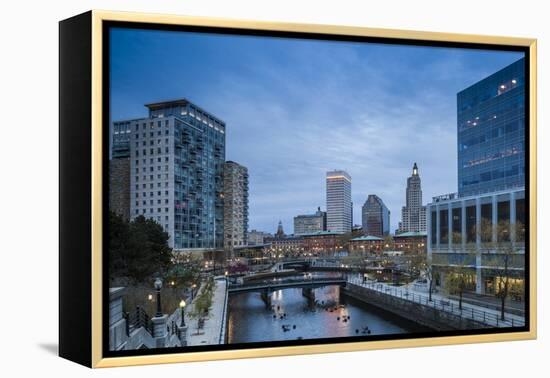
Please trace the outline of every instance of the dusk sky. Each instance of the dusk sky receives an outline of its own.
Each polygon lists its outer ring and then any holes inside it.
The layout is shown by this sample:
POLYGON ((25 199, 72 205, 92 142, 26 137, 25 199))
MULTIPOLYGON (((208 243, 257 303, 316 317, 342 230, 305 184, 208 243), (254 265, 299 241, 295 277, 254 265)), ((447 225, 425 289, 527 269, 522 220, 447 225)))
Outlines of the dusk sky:
POLYGON ((458 92, 522 57, 524 53, 306 40, 125 29, 113 29, 111 37, 111 103, 112 121, 145 117, 148 113, 143 104, 166 100, 186 98, 226 122, 226 159, 236 161, 249 169, 249 228, 274 233, 281 219, 286 233, 292 233, 294 215, 313 213, 319 206, 326 211, 325 176, 327 170, 342 169, 351 174, 355 224, 361 224, 361 207, 369 194, 378 194, 391 211, 391 233, 397 227, 405 200, 406 179, 411 174, 413 162, 417 162, 422 183, 424 205, 434 196, 457 191, 456 96, 458 92))

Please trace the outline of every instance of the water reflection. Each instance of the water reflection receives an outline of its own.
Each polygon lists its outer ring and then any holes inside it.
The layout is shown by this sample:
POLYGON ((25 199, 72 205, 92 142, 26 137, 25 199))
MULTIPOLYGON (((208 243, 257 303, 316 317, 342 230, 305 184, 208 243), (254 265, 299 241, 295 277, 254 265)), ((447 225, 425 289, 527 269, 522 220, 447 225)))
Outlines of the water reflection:
POLYGON ((308 298, 303 295, 302 289, 295 288, 276 291, 271 294, 272 305, 270 310, 266 307, 258 292, 248 292, 231 295, 229 299, 228 343, 235 343, 340 337, 377 335, 414 332, 421 330, 416 325, 367 305, 352 298, 340 296, 340 286, 328 286, 321 288, 314 289, 314 298, 308 298))

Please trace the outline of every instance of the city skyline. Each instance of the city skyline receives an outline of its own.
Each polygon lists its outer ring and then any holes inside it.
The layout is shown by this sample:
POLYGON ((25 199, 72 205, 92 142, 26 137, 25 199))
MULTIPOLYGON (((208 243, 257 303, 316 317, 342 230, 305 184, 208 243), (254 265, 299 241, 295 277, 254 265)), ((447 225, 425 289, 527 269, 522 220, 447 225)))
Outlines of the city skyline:
MULTIPOLYGON (((361 219, 361 206, 369 194, 374 193, 382 198, 392 213, 398 215, 405 202, 405 186, 412 162, 416 161, 422 170, 424 205, 435 195, 456 191, 457 183, 456 173, 446 168, 456 162, 456 95, 460 91, 521 57, 519 53, 468 51, 458 49, 296 40, 172 33, 114 30, 111 43, 112 75, 111 109, 113 121, 142 117, 147 112, 142 103, 185 97, 218 116, 227 124, 227 160, 235 160, 248 168, 250 177, 250 229, 275 232, 279 220, 290 231, 293 218, 325 204, 325 172, 335 169, 346 170, 353 178, 354 223, 361 219), (427 150, 420 144, 429 137, 437 139, 441 143, 427 150), (194 49, 193 56, 171 53, 167 46, 178 52, 194 49), (183 59, 186 70, 180 70, 177 61, 183 59), (437 153, 438 159, 430 158, 437 153)), ((401 217, 393 216, 390 231, 396 228, 401 217)))

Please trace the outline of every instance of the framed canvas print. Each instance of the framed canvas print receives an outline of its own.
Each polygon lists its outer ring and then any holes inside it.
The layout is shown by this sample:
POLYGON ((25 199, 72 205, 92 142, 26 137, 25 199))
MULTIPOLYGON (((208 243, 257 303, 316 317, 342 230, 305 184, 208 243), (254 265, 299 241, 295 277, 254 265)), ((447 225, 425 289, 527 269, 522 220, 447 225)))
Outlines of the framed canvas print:
POLYGON ((60 356, 88 366, 97 367, 527 339, 536 337, 536 41, 532 39, 481 36, 320 25, 292 24, 93 11, 60 22, 60 356))

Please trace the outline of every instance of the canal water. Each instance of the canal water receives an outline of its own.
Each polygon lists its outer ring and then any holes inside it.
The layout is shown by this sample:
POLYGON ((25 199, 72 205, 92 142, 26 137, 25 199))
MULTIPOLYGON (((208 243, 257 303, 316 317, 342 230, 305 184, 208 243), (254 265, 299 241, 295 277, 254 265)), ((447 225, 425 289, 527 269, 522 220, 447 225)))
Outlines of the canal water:
POLYGON ((294 288, 276 291, 272 293, 272 309, 267 309, 258 292, 248 292, 230 295, 228 305, 227 343, 238 343, 340 337, 367 336, 407 333, 425 331, 426 329, 409 321, 386 312, 350 297, 341 294, 339 285, 314 289, 315 301, 302 296, 302 289, 294 288))

